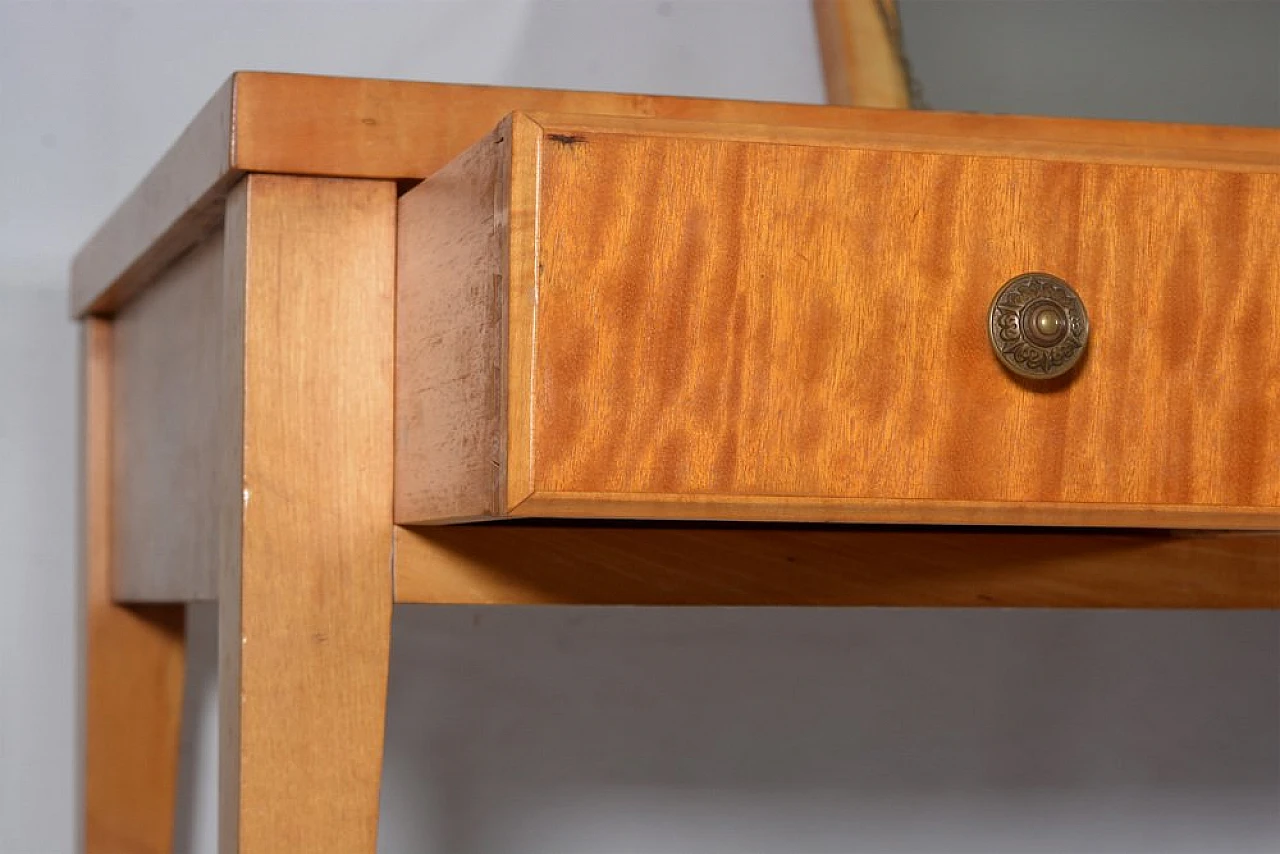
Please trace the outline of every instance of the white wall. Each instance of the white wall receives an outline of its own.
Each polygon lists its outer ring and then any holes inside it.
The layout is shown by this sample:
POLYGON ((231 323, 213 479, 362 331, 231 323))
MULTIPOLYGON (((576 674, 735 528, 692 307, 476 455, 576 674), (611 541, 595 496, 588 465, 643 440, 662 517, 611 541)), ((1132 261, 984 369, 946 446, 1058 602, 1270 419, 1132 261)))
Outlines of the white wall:
MULTIPOLYGON (((528 854, 906 852, 1269 852, 1280 849, 1280 618, 1273 614, 404 608, 396 614, 381 850, 389 854, 528 854)), ((412 78, 818 101, 820 84, 806 0, 531 2, 0 2, 0 585, 0 854, 61 854, 74 848, 78 629, 74 572, 75 333, 63 316, 67 259, 231 69, 243 67, 412 78)), ((932 107, 1280 125, 1280 3, 900 0, 914 65, 932 107)), ((213 852, 213 610, 193 608, 180 852, 213 852)))
POLYGON ((19 288, 0 284, 0 851, 4 854, 59 854, 70 851, 78 690, 78 589, 75 576, 74 480, 76 463, 75 330, 65 319, 63 295, 54 289, 19 288))

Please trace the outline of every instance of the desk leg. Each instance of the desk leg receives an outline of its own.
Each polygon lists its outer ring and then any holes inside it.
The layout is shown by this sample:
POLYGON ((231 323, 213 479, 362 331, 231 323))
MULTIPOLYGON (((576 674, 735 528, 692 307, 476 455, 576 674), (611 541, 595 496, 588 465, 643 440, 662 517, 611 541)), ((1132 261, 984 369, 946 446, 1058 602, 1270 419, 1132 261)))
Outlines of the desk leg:
POLYGON ((85 591, 85 850, 91 854, 162 854, 172 851, 184 670, 184 608, 183 604, 132 606, 114 603, 111 589, 110 494, 111 484, 110 321, 91 317, 84 324, 82 377, 84 496, 82 557, 85 591))
POLYGON ((228 486, 219 586, 220 850, 226 854, 373 854, 376 842, 392 601, 391 548, 393 358, 396 191, 393 182, 252 175, 240 183, 228 201, 225 238, 228 382, 222 411, 242 433, 228 486))

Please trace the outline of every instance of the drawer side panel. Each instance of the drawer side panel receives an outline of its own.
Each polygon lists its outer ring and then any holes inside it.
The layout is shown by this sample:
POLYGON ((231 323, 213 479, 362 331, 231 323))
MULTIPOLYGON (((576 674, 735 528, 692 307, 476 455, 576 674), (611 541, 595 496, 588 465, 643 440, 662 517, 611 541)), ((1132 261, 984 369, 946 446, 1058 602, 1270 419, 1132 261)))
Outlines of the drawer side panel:
POLYGON ((400 522, 472 520, 497 514, 503 471, 503 446, 499 439, 504 384, 501 372, 503 314, 501 253, 506 205, 503 177, 509 162, 507 136, 501 128, 399 199, 397 249, 395 518, 400 522))

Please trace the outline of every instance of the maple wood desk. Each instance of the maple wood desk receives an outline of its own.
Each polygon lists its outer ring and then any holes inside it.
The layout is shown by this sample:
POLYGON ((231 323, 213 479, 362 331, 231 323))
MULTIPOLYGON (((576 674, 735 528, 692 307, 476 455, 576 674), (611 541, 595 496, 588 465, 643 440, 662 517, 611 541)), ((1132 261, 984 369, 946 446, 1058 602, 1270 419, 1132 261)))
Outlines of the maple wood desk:
MULTIPOLYGON (((227 853, 374 851, 392 602, 1197 607, 1280 606, 1280 242, 1280 131, 1016 118, 246 74, 233 78, 75 260, 71 307, 85 323, 85 563, 88 583, 87 840, 93 852, 170 850, 183 668, 183 602, 216 599, 219 607, 220 839, 227 853), (1039 270, 1063 277, 1087 308, 1092 330, 1083 361, 1058 380, 1023 379, 1000 366, 990 335, 992 295, 1009 278, 1039 270), (540 517, 540 522, 439 526, 503 517, 540 517)), ((1036 315, 1048 342, 1063 318, 1036 315)))

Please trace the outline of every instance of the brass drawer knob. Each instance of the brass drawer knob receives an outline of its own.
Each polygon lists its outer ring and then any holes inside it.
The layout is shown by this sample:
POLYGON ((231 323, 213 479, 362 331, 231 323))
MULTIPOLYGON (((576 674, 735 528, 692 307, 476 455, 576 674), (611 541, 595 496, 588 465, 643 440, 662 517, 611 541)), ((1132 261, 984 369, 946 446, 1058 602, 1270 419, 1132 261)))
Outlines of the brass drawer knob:
POLYGON ((1030 272, 1018 276, 1005 283, 996 294, 989 308, 989 337, 996 355, 1005 368, 1021 376, 1032 379, 1050 379, 1066 373, 1079 361, 1087 345, 1090 327, 1088 316, 1078 295, 1066 281, 1046 273, 1030 272))

